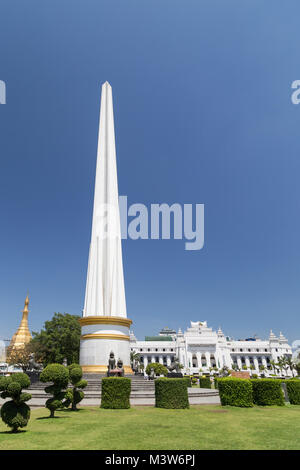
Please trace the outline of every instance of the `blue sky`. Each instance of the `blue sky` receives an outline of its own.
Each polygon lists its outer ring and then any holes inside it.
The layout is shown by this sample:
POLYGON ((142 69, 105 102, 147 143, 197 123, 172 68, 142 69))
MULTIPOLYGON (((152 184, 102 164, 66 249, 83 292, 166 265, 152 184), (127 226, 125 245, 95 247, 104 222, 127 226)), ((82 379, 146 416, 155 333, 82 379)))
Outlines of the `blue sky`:
POLYGON ((30 293, 30 328, 37 331, 55 311, 82 314, 91 224, 101 83, 108 80, 113 87, 119 186, 119 194, 128 195, 128 203, 205 203, 205 247, 200 251, 185 251, 183 240, 123 240, 123 254, 128 315, 134 322, 134 332, 139 338, 156 333, 163 326, 187 328, 190 320, 207 320, 211 327, 222 326, 225 333, 238 339, 256 333, 265 338, 272 327, 276 334, 281 329, 291 341, 299 338, 300 223, 299 218, 300 186, 300 107, 291 103, 291 82, 300 78, 299 55, 299 20, 300 6, 298 1, 225 0, 79 0, 18 0, 0 3, 0 77, 7 85, 7 105, 0 105, 0 221, 0 338, 10 338, 18 326, 26 292, 30 293))

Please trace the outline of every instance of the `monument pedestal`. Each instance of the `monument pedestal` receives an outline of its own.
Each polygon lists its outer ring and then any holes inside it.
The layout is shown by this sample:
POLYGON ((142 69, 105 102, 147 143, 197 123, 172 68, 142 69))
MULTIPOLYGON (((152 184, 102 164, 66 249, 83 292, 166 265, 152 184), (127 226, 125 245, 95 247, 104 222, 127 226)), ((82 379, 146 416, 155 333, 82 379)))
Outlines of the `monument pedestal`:
POLYGON ((85 316, 79 320, 81 325, 82 331, 80 346, 80 364, 84 373, 95 373, 106 374, 108 366, 109 355, 113 351, 116 360, 121 359, 123 363, 124 373, 127 375, 133 373, 130 363, 130 342, 129 328, 132 323, 130 319, 124 317, 106 316, 85 316))

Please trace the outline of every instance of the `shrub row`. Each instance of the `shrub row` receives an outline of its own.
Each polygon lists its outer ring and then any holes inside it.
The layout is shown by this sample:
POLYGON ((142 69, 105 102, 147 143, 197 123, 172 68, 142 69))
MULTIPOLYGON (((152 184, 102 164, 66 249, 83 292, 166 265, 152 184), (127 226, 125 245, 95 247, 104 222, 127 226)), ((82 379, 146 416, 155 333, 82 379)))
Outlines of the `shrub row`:
POLYGON ((124 377, 106 377, 102 379, 101 408, 112 409, 126 409, 130 408, 131 379, 124 377))
POLYGON ((233 377, 227 377, 225 378, 219 378, 217 382, 222 406, 231 405, 229 406, 244 407, 253 407, 253 397, 252 388, 250 380, 245 379, 241 379, 233 377))
POLYGON ((269 406, 273 405, 282 406, 284 405, 284 397, 283 392, 281 386, 281 382, 273 379, 264 379, 262 380, 256 379, 251 380, 253 392, 253 400, 254 404, 261 406, 269 406))
POLYGON ((159 408, 176 409, 185 408, 189 408, 189 404, 187 387, 185 378, 160 378, 155 380, 155 406, 159 408))
POLYGON ((211 382, 209 377, 204 377, 204 376, 199 378, 199 384, 200 388, 211 388, 211 382))
MULTIPOLYGON (((280 406, 284 406, 284 397, 281 385, 281 381, 272 379, 266 379, 262 380, 256 379, 243 379, 231 377, 219 378, 217 382, 220 396, 221 403, 223 406, 228 405, 240 407, 252 407, 253 404, 261 406, 269 406, 273 405, 280 406)), ((290 389, 294 391, 293 400, 300 402, 300 384, 291 384, 290 389)))
POLYGON ((290 403, 294 405, 300 405, 300 380, 292 380, 292 379, 286 381, 287 390, 290 403))

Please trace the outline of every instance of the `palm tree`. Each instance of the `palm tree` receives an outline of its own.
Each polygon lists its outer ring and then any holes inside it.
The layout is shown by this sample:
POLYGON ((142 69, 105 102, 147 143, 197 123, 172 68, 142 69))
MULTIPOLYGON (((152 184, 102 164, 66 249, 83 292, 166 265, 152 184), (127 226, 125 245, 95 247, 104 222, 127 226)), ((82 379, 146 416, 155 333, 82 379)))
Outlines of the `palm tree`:
POLYGON ((280 371, 281 376, 282 374, 282 370, 284 369, 285 363, 285 358, 283 357, 279 357, 278 359, 278 363, 277 361, 276 365, 280 371))
POLYGON ((277 365, 273 359, 272 361, 271 359, 270 364, 274 372, 275 375, 276 373, 276 369, 277 371, 276 366, 277 365))
POLYGON ((294 377, 294 370, 296 367, 295 363, 294 362, 291 357, 290 357, 286 359, 286 363, 287 365, 290 369, 292 373, 293 379, 294 377))
POLYGON ((131 352, 130 354, 130 358, 131 366, 134 370, 135 366, 135 365, 140 363, 140 356, 139 354, 135 352, 131 352))

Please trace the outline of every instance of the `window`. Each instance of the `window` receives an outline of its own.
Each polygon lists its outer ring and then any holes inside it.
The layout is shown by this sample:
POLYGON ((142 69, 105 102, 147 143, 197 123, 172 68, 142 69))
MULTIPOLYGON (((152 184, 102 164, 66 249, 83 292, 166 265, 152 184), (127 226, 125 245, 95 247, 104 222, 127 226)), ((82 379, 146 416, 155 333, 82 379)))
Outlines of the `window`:
POLYGON ((240 352, 244 351, 242 350, 244 349, 240 349, 240 352))
POLYGON ((192 359, 192 366, 194 367, 198 367, 198 363, 196 354, 193 354, 192 359))
POLYGON ((155 357, 155 362, 158 363, 159 363, 159 357, 155 357))

